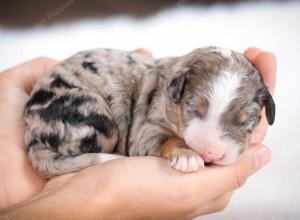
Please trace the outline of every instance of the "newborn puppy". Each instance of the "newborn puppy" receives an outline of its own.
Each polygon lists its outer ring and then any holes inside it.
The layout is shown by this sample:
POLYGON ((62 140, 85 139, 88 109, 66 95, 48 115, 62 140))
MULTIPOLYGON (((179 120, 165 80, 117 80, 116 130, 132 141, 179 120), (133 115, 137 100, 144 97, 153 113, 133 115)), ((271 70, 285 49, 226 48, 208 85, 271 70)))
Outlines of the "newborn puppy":
POLYGON ((273 124, 275 113, 275 105, 271 96, 267 89, 259 72, 242 54, 226 49, 208 47, 195 50, 185 56, 155 59, 134 52, 106 49, 98 49, 81 52, 62 62, 44 75, 35 87, 25 108, 26 134, 25 139, 29 157, 33 166, 45 178, 76 171, 121 155, 132 156, 157 156, 166 158, 174 169, 184 172, 194 172, 207 163, 223 165, 234 163, 247 146, 253 129, 259 123, 261 110, 265 106, 268 123, 273 124))

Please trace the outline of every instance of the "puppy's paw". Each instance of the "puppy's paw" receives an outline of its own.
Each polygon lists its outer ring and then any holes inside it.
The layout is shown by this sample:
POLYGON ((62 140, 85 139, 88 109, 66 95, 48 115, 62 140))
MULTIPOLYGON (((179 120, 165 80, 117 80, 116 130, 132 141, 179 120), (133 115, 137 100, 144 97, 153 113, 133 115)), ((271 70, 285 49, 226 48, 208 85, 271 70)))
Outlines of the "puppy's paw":
POLYGON ((205 167, 204 166, 204 162, 202 158, 195 152, 192 150, 184 148, 180 148, 170 154, 169 158, 168 158, 170 166, 174 169, 185 173, 195 172, 201 168, 205 167))

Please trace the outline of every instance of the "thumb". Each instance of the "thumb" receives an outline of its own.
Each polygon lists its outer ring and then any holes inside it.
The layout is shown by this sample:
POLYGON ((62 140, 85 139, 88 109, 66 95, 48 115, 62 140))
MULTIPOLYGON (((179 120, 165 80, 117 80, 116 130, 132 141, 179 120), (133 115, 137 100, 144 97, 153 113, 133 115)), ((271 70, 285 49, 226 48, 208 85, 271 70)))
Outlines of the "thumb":
POLYGON ((53 67, 59 62, 53 59, 44 57, 40 57, 29 61, 7 70, 3 72, 3 75, 9 75, 12 83, 16 86, 23 88, 28 93, 30 93, 33 87, 44 73, 53 67))
POLYGON ((242 186, 246 182, 247 178, 256 172, 270 161, 271 157, 271 151, 265 146, 261 144, 254 144, 246 150, 238 161, 234 164, 225 167, 212 167, 210 171, 212 172, 211 177, 216 184, 216 188, 213 190, 218 194, 223 193, 234 190, 242 186))

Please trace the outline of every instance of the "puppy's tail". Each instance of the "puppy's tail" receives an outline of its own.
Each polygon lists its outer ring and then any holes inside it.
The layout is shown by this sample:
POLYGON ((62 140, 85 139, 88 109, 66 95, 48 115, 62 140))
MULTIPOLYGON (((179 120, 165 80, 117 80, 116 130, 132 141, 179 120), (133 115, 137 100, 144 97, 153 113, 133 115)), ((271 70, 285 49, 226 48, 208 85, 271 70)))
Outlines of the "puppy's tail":
POLYGON ((110 160, 117 159, 123 156, 113 154, 101 153, 87 153, 76 156, 58 157, 56 153, 50 150, 45 149, 33 152, 32 148, 31 148, 28 155, 34 169, 38 171, 43 178, 48 179, 54 176, 59 175, 75 172, 90 166, 102 163, 110 160))

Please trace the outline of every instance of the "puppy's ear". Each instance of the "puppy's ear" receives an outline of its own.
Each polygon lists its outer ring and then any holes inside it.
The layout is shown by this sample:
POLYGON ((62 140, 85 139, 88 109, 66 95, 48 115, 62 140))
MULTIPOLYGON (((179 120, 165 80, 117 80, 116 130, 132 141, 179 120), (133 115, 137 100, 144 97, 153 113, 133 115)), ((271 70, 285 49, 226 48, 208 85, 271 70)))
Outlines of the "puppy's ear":
POLYGON ((185 83, 186 83, 186 78, 188 71, 187 69, 176 74, 176 76, 172 79, 171 80, 169 84, 167 89, 170 97, 172 101, 176 104, 177 104, 180 102, 183 95, 185 83))
POLYGON ((275 117, 275 104, 273 99, 267 88, 266 87, 263 101, 263 103, 265 107, 266 113, 266 117, 269 125, 272 125, 274 123, 275 117))

